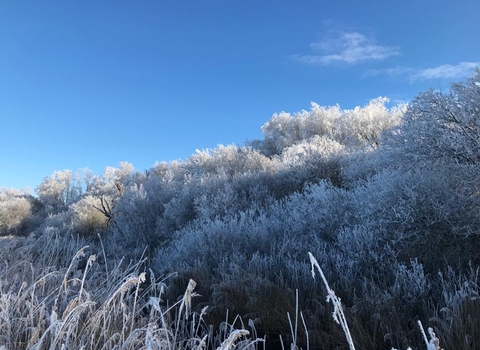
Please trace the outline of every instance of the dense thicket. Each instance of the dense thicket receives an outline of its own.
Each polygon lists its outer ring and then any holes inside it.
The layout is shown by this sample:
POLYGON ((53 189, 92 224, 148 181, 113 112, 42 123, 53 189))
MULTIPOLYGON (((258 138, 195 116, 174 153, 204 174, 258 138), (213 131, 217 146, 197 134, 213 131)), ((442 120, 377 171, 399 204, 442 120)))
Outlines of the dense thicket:
POLYGON ((312 348, 338 349, 345 343, 340 329, 330 323, 322 289, 310 278, 307 251, 314 253, 346 308, 354 339, 360 348, 387 349, 420 343, 414 322, 419 319, 432 325, 446 349, 471 349, 480 347, 480 306, 478 277, 480 242, 479 188, 480 182, 480 74, 478 70, 468 81, 452 85, 448 94, 432 90, 421 94, 410 104, 387 108, 388 98, 377 98, 365 106, 349 110, 312 104, 310 111, 275 114, 262 128, 264 139, 251 141, 242 146, 230 145, 197 152, 183 162, 157 163, 145 173, 136 172, 129 163, 121 163, 119 169, 107 167, 102 177, 83 170, 75 175, 70 171, 59 171, 46 178, 36 189, 38 197, 8 189, 0 190, 0 232, 4 235, 29 236, 28 240, 37 240, 32 249, 39 249, 47 238, 67 239, 78 236, 100 249, 99 238, 110 261, 146 259, 145 267, 157 275, 176 274, 167 281, 170 297, 180 295, 191 277, 198 282, 198 306, 211 305, 207 320, 218 325, 228 313, 252 320, 260 332, 267 335, 269 346, 278 346, 279 334, 288 337, 290 330, 286 315, 295 311, 295 289, 300 294, 299 306, 305 316, 312 348))

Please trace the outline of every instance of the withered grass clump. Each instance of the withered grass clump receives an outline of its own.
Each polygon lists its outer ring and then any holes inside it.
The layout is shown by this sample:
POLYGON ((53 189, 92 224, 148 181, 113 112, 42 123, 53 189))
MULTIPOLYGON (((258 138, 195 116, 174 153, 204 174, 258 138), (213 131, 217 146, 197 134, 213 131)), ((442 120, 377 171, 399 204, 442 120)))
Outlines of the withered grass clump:
MULTIPOLYGON (((223 350, 256 348, 260 340, 250 340, 248 329, 234 329, 233 325, 223 325, 223 332, 215 333, 203 320, 207 307, 198 313, 192 311, 192 299, 196 283, 191 280, 183 297, 171 305, 161 300, 166 284, 157 280, 150 270, 149 274, 150 280, 146 280, 147 273, 140 271, 143 261, 125 266, 121 261, 107 269, 105 259, 95 254, 86 255, 90 247, 85 246, 78 250, 68 266, 59 268, 52 266, 36 266, 35 261, 22 260, 20 255, 12 259, 12 246, 17 244, 14 238, 3 238, 0 256, 4 262, 0 270, 0 349, 18 350, 27 349, 199 349, 219 347, 223 350)), ((48 247, 44 247, 44 255, 50 254, 48 247)), ((24 252, 29 257, 30 250, 24 252)), ((37 257, 42 261, 46 257, 37 257)), ((17 253, 23 253, 20 248, 17 253)))
MULTIPOLYGON (((190 280, 183 295, 172 302, 167 301, 165 279, 158 279, 151 270, 145 271, 145 260, 130 265, 120 260, 108 265, 103 246, 94 254, 96 247, 79 246, 85 241, 53 236, 48 239, 36 240, 32 238, 5 237, 0 240, 0 258, 3 263, 0 268, 0 350, 33 349, 151 349, 180 350, 187 349, 204 350, 257 350, 261 347, 275 348, 279 343, 282 349, 318 349, 312 341, 316 335, 311 323, 313 316, 320 319, 322 315, 308 315, 300 309, 301 300, 297 289, 295 299, 294 314, 287 313, 282 317, 288 325, 291 335, 277 333, 278 339, 258 339, 255 320, 244 321, 238 315, 230 323, 227 309, 226 320, 216 327, 209 325, 206 316, 210 311, 207 306, 198 311, 192 306, 196 285, 195 280, 190 280), (64 263, 70 253, 70 263, 58 268, 56 263, 64 263), (38 244, 43 244, 43 250, 39 249, 38 244)), ((428 350, 441 350, 440 342, 448 349, 458 348, 456 334, 462 334, 461 330, 456 328, 461 322, 467 330, 473 326, 478 294, 478 283, 468 284, 462 276, 457 276, 451 269, 441 276, 446 307, 432 312, 435 316, 427 321, 433 325, 426 334, 420 321, 416 320, 421 332, 417 331, 420 341, 424 341, 428 350), (468 315, 459 321, 452 320, 459 315, 468 315)), ((329 329, 336 342, 353 350, 362 343, 362 334, 358 332, 350 311, 345 312, 340 300, 330 287, 325 276, 316 259, 310 254, 313 276, 316 268, 326 289, 327 301, 331 301, 333 306, 332 315, 335 322, 339 324, 338 331, 343 332, 346 338, 341 339, 336 336, 334 323, 329 329)), ((476 334, 465 338, 463 349, 474 349, 476 334)), ((471 271, 476 276, 478 271, 471 271)), ((332 348, 329 343, 325 348, 332 348)))

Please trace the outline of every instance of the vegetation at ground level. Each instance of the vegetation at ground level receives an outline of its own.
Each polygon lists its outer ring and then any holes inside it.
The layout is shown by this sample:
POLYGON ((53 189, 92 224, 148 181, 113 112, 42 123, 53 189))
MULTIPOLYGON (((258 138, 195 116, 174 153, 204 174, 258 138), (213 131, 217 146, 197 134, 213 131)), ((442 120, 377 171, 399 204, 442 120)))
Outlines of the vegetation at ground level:
MULTIPOLYGON (((36 196, 12 188, 0 190, 0 349, 36 349, 89 348, 102 349, 268 348, 347 349, 354 343, 358 349, 424 349, 424 336, 418 327, 418 320, 433 331, 444 349, 480 349, 480 297, 479 293, 480 243, 480 70, 470 80, 452 85, 450 92, 426 91, 408 105, 389 107, 387 98, 373 99, 368 105, 349 110, 312 104, 310 111, 275 114, 262 128, 264 139, 197 152, 183 161, 156 164, 146 172, 138 172, 126 161, 117 168, 107 167, 101 176, 85 170, 74 173, 68 170, 54 172, 36 188, 36 196), (338 305, 324 302, 334 289, 342 301, 342 309, 352 340, 345 339, 345 330, 330 319, 338 305), (326 289, 322 281, 312 279, 307 251, 313 253, 331 285, 326 289)), ((429 350, 437 347, 431 340, 429 350)))

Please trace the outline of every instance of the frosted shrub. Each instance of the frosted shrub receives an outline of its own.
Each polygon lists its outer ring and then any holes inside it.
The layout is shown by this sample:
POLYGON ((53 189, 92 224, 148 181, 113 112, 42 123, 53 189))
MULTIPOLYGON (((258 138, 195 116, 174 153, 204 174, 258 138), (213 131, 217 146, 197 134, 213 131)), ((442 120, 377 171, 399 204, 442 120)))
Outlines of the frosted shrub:
POLYGON ((17 198, 27 195, 24 192, 16 189, 10 188, 0 188, 0 202, 6 202, 13 198, 17 198))
POLYGON ((308 236, 317 237, 321 240, 332 241, 336 236, 340 227, 344 225, 346 221, 350 220, 350 215, 352 215, 352 209, 350 205, 350 194, 347 192, 334 186, 330 183, 326 181, 322 181, 317 184, 306 186, 302 192, 292 194, 285 201, 282 221, 285 229, 289 231, 294 237, 298 237, 308 236))
POLYGON ((119 168, 108 166, 104 169, 102 176, 92 176, 90 180, 89 189, 87 194, 98 197, 104 196, 112 199, 113 200, 120 196, 123 191, 134 183, 134 180, 139 176, 134 174, 134 168, 132 164, 127 162, 119 162, 119 168))
POLYGON ((316 135, 321 136, 331 136, 333 131, 335 121, 341 114, 340 106, 328 107, 329 108, 322 107, 315 103, 312 103, 310 111, 303 111, 293 114, 284 112, 274 114, 270 120, 262 126, 261 130, 264 135, 263 146, 267 154, 280 154, 286 148, 295 144, 302 140, 307 139, 316 135))
POLYGON ((280 157, 280 161, 286 165, 293 165, 297 163, 304 164, 308 159, 315 158, 320 158, 326 160, 333 157, 337 157, 343 153, 345 148, 344 146, 336 141, 324 136, 313 136, 313 137, 284 149, 280 157))
POLYGON ((231 176, 248 172, 261 172, 273 167, 271 161, 266 157, 250 147, 245 146, 241 147, 234 145, 220 145, 214 149, 198 150, 186 160, 186 168, 192 175, 196 176, 204 174, 219 174, 224 173, 231 176))
POLYGON ((72 170, 64 170, 62 171, 56 171, 50 176, 46 177, 40 185, 35 189, 41 201, 46 205, 51 207, 53 211, 60 210, 73 203, 78 199, 80 190, 74 181, 72 170))
POLYGON ((88 195, 84 197, 74 204, 70 208, 73 213, 72 221, 75 228, 81 235, 94 236, 99 232, 104 231, 107 227, 106 223, 107 219, 104 214, 100 212, 97 208, 101 208, 102 204, 99 198, 88 195))
POLYGON ((72 221, 74 215, 73 211, 67 210, 54 214, 49 214, 44 223, 38 230, 37 234, 41 234, 46 231, 50 228, 54 228, 63 234, 72 233, 71 231, 73 227, 73 219, 72 221))
POLYGON ((237 217, 227 217, 222 220, 218 218, 210 219, 204 219, 194 222, 183 229, 175 233, 177 240, 174 246, 170 247, 167 252, 159 252, 158 256, 159 260, 158 266, 170 266, 180 268, 185 262, 192 267, 199 258, 205 265, 210 270, 218 267, 218 262, 235 252, 240 253, 252 253, 256 251, 268 252, 271 249, 269 244, 270 240, 269 231, 262 222, 253 219, 255 211, 247 211, 237 217), (168 263, 160 263, 166 259, 169 260, 168 263))
POLYGON ((237 174, 233 177, 226 174, 221 174, 206 176, 201 180, 201 190, 198 195, 194 199, 196 215, 198 219, 207 218, 222 218, 226 216, 237 217, 239 213, 252 209, 256 209, 260 210, 269 205, 274 201, 274 195, 273 191, 275 186, 274 181, 275 175, 268 172, 247 172, 249 173, 237 174))
POLYGON ((120 252, 129 246, 128 254, 124 254, 130 259, 139 259, 146 251, 150 257, 152 251, 161 245, 165 243, 172 231, 168 230, 157 230, 157 221, 164 216, 165 205, 171 198, 173 194, 164 186, 161 188, 155 187, 150 184, 148 193, 143 185, 132 185, 124 190, 126 191, 114 202, 113 215, 115 222, 107 235, 107 239, 112 243, 111 246, 117 246, 120 252), (164 188, 164 192, 158 191, 164 188))
POLYGON ((427 298, 431 290, 431 285, 424 271, 423 265, 416 259, 412 259, 409 266, 402 263, 398 264, 395 268, 395 281, 390 289, 393 296, 400 299, 407 305, 411 305, 427 298))
MULTIPOLYGON (((177 174, 175 170, 166 170, 167 173, 163 173, 157 174, 158 169, 154 168, 149 171, 149 175, 145 180, 143 184, 131 186, 127 189, 117 203, 120 214, 131 217, 132 221, 134 216, 144 215, 146 221, 153 222, 164 214, 165 209, 165 205, 181 192, 184 187, 188 185, 188 180, 185 179, 185 175, 177 174)), ((138 221, 143 219, 137 216, 138 221)))
POLYGON ((413 170, 406 172, 399 170, 387 170, 374 176, 362 186, 355 188, 354 205, 357 210, 356 216, 358 220, 371 220, 378 228, 382 228, 395 243, 395 248, 399 253, 399 257, 407 262, 413 257, 424 259, 427 263, 426 267, 428 271, 438 264, 443 264, 446 258, 450 264, 464 263, 475 256, 468 242, 477 240, 472 234, 478 230, 480 222, 475 209, 480 198, 472 193, 474 189, 460 182, 461 176, 460 170, 433 167, 413 170), (436 251, 426 248, 432 244, 436 244, 436 251), (455 252, 461 248, 464 252, 461 257, 455 252))
POLYGON ((117 182, 127 186, 131 184, 134 168, 132 164, 127 162, 119 162, 119 168, 116 168, 108 166, 105 169, 103 175, 104 180, 108 183, 113 183, 117 182))
POLYGON ((201 176, 188 176, 173 190, 172 195, 163 205, 163 214, 157 218, 157 231, 172 232, 181 229, 195 220, 221 218, 228 215, 235 217, 239 212, 254 208, 262 207, 271 201, 271 191, 272 181, 268 181, 270 177, 264 173, 251 173, 237 174, 233 176, 220 171, 219 173, 206 173, 201 176))
POLYGON ((364 107, 357 107, 352 110, 341 110, 339 106, 327 107, 322 107, 313 102, 310 111, 303 111, 292 114, 284 112, 273 115, 269 121, 263 125, 261 129, 264 135, 264 141, 251 143, 261 149, 268 155, 281 154, 286 148, 315 136, 327 137, 344 145, 359 149, 378 146, 383 132, 399 124, 407 106, 401 105, 388 109, 384 106, 389 100, 380 96, 364 107))
POLYGON ((419 94, 406 111, 403 121, 400 126, 392 131, 386 141, 386 145, 396 153, 396 158, 407 165, 413 165, 421 161, 426 161, 441 164, 455 163, 462 164, 478 164, 480 160, 478 149, 480 138, 480 70, 477 69, 473 77, 462 83, 452 84, 448 93, 431 90, 427 92, 419 94))
MULTIPOLYGON (((333 264, 336 277, 335 278, 342 287, 346 288, 352 284, 361 275, 370 280, 374 279, 377 284, 383 284, 383 280, 388 278, 391 273, 395 260, 396 252, 389 246, 390 241, 386 237, 384 230, 380 230, 367 222, 351 227, 341 227, 338 233, 335 244, 332 248, 330 258, 333 264), (379 280, 378 276, 382 276, 382 280, 379 280)), ((380 286, 385 288, 385 285, 380 286)))
POLYGON ((156 178, 155 182, 168 183, 175 182, 179 182, 183 181, 188 172, 186 168, 186 164, 184 162, 175 160, 170 162, 156 162, 153 167, 149 171, 149 176, 147 179, 146 183, 150 182, 155 176, 156 178))
POLYGON ((184 182, 182 187, 178 189, 172 197, 164 206, 164 213, 161 224, 162 228, 170 232, 173 232, 183 227, 196 217, 195 203, 194 200, 202 191, 200 180, 191 178, 184 182))
POLYGON ((291 176, 300 188, 307 183, 315 183, 322 179, 330 180, 337 185, 340 185, 341 181, 340 177, 342 164, 347 153, 343 145, 326 137, 315 136, 285 149, 278 159, 280 171, 280 176, 291 176))
POLYGON ((379 97, 371 100, 369 104, 362 108, 357 106, 352 110, 346 110, 338 120, 335 136, 335 139, 346 145, 362 149, 367 148, 375 148, 379 146, 383 132, 399 125, 406 110, 406 105, 393 106, 390 110, 384 105, 390 101, 384 97, 379 97))
POLYGON ((0 235, 15 234, 20 234, 22 230, 20 226, 30 217, 32 209, 31 203, 21 191, 10 189, 0 189, 0 235))

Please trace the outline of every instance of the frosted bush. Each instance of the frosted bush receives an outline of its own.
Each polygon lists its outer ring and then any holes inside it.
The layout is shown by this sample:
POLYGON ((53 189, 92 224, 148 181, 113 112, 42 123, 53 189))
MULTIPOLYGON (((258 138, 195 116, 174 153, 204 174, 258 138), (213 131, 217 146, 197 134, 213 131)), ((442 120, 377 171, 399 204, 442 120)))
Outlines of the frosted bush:
POLYGON ((339 228, 349 221, 352 214, 352 209, 350 205, 350 194, 342 189, 340 189, 325 181, 322 181, 317 184, 306 186, 304 191, 292 194, 285 201, 284 216, 282 221, 285 229, 290 231, 292 235, 298 238, 306 235, 317 236, 322 240, 332 241, 338 233, 339 228))
POLYGON ((422 264, 416 259, 411 259, 410 266, 408 266, 402 263, 398 264, 395 268, 395 281, 391 288, 391 292, 396 298, 400 298, 406 305, 416 303, 426 298, 431 290, 431 285, 427 278, 422 264))
POLYGON ((280 159, 285 165, 293 165, 297 163, 304 164, 308 159, 315 158, 320 158, 326 160, 333 157, 337 157, 343 153, 345 148, 344 146, 336 141, 324 136, 316 136, 318 135, 286 148, 282 153, 280 159))
POLYGON ((381 136, 383 132, 399 124, 406 109, 406 105, 398 105, 389 109, 384 106, 389 100, 383 96, 370 101, 368 105, 361 107, 357 107, 352 110, 341 110, 339 106, 327 107, 322 107, 315 103, 312 103, 310 111, 303 111, 292 114, 284 112, 273 115, 271 119, 261 127, 265 140, 253 144, 262 149, 267 155, 280 154, 287 148, 302 141, 316 136, 327 137, 344 145, 360 149, 368 147, 377 147, 380 143, 381 136))
POLYGON ((270 120, 262 126, 261 130, 264 135, 263 146, 268 153, 279 154, 286 148, 291 146, 300 141, 317 135, 331 137, 333 132, 335 120, 339 118, 342 113, 339 106, 329 107, 322 107, 317 104, 312 102, 310 111, 303 111, 293 114, 284 112, 274 114, 270 120))
POLYGON ((40 235, 43 231, 47 231, 49 227, 51 229, 55 228, 64 234, 68 232, 71 233, 70 231, 73 227, 73 217, 74 213, 70 210, 66 210, 55 214, 49 214, 44 223, 40 229, 40 235))
POLYGON ((386 140, 386 144, 396 155, 397 161, 401 161, 406 166, 411 166, 425 161, 440 164, 456 163, 461 164, 478 164, 480 160, 478 149, 480 140, 480 70, 477 69, 473 77, 464 82, 452 84, 448 93, 432 90, 419 94, 407 110, 401 124, 390 132, 386 140))
POLYGON ((26 195, 19 191, 11 189, 0 189, 0 235, 13 234, 19 234, 21 231, 21 225, 31 216, 32 206, 26 195))
POLYGON ((442 301, 443 307, 440 311, 450 315, 451 316, 460 314, 461 312, 462 304, 468 301, 480 301, 480 267, 475 268, 470 264, 470 270, 468 275, 456 272, 450 265, 443 271, 438 271, 438 276, 442 290, 442 301))
POLYGON ((87 195, 71 206, 70 210, 73 211, 73 216, 72 221, 74 226, 78 232, 84 235, 91 235, 95 236, 98 232, 104 231, 107 227, 106 223, 107 219, 104 214, 97 209, 102 207, 100 198, 87 195))
POLYGON ((356 279, 360 274, 366 277, 380 274, 386 275, 391 271, 393 262, 395 261, 395 253, 389 245, 389 241, 386 237, 384 230, 376 228, 374 224, 369 225, 366 221, 365 223, 351 227, 342 227, 339 231, 336 240, 335 245, 332 250, 331 258, 339 279, 347 284, 356 279))
POLYGON ((99 197, 103 196, 107 196, 113 199, 117 198, 127 188, 132 185, 137 177, 134 172, 134 168, 132 164, 127 162, 119 162, 119 168, 108 166, 105 168, 102 176, 92 176, 90 182, 88 194, 99 197))
POLYGON ((407 108, 406 105, 398 105, 393 107, 389 110, 385 105, 390 99, 383 97, 379 97, 371 100, 369 104, 362 108, 358 106, 351 110, 346 110, 338 120, 335 136, 336 139, 346 145, 362 149, 365 148, 375 148, 379 146, 383 132, 399 125, 407 108))
POLYGON ((281 155, 277 157, 279 172, 278 176, 291 177, 297 188, 301 188, 308 183, 315 183, 323 179, 328 180, 338 186, 341 184, 341 169, 347 155, 344 146, 337 142, 323 136, 315 136, 311 138, 289 147, 285 149, 281 155))
POLYGON ((186 160, 186 169, 192 174, 197 176, 204 174, 219 174, 224 173, 230 176, 247 172, 260 172, 272 168, 272 162, 266 157, 250 147, 245 146, 241 147, 234 145, 220 145, 214 149, 198 150, 186 160))
POLYGON ((406 172, 399 170, 386 170, 377 174, 363 184, 355 189, 355 205, 359 210, 360 217, 364 219, 373 218, 375 222, 388 228, 402 228, 413 234, 420 234, 426 230, 443 225, 446 232, 469 234, 468 230, 478 225, 478 220, 472 211, 478 198, 472 196, 473 189, 464 187, 459 180, 461 176, 461 169, 455 170, 447 168, 438 168, 434 167, 430 169, 416 169, 406 172), (467 221, 470 228, 466 227, 467 221))
POLYGON ((78 196, 77 190, 73 184, 73 173, 69 170, 64 170, 62 171, 55 171, 52 175, 47 177, 39 184, 35 190, 37 193, 40 199, 45 205, 50 206, 55 210, 60 207, 64 207, 74 202, 78 196))

